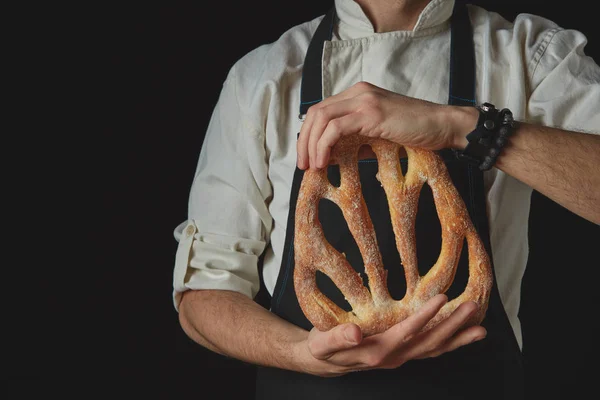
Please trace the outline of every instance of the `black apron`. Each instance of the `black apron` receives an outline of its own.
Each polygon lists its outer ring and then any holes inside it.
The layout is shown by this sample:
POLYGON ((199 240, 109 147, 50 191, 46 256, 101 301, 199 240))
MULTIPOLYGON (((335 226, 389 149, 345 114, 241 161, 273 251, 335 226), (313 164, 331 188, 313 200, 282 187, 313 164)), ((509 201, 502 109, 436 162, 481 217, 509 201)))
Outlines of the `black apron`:
MULTIPOLYGON (((257 367, 256 399, 324 399, 328 400, 375 399, 522 399, 524 394, 522 355, 500 298, 495 279, 487 313, 482 325, 488 330, 486 338, 435 358, 412 360, 393 370, 376 370, 357 372, 334 378, 326 378, 273 368, 257 367)), ((391 296, 399 301, 407 290, 395 242, 386 195, 375 175, 378 168, 376 159, 359 161, 359 174, 365 200, 373 222, 384 265, 388 271, 388 284, 391 296)), ((457 0, 451 21, 451 42, 449 104, 464 106, 474 106, 475 71, 472 33, 467 7, 457 0)), ((293 180, 286 237, 282 264, 271 302, 271 311, 282 318, 307 330, 313 328, 299 306, 293 286, 294 252, 294 221, 296 201, 304 171, 297 168, 293 180)), ((452 180, 463 199, 473 222, 490 256, 491 252, 484 188, 483 173, 477 168, 457 159, 449 148, 438 152, 445 162, 452 180)), ((424 275, 437 260, 441 247, 441 230, 431 191, 425 184, 421 193, 416 220, 416 237, 420 275, 424 275)), ((324 40, 330 40, 335 19, 334 8, 324 18, 314 35, 307 52, 303 71, 300 114, 305 114, 310 106, 321 100, 321 57, 324 40)), ((341 213, 335 204, 322 200, 319 206, 319 217, 327 240, 340 252, 344 252, 351 265, 365 277, 362 257, 341 213)), ((451 300, 465 289, 468 277, 468 252, 465 240, 454 283, 446 293, 451 300)), ((317 285, 323 293, 348 312, 350 307, 337 287, 323 274, 317 274, 317 285)), ((328 166, 328 176, 333 184, 340 179, 338 166, 328 166)), ((402 169, 405 174, 408 160, 401 158, 402 169)))

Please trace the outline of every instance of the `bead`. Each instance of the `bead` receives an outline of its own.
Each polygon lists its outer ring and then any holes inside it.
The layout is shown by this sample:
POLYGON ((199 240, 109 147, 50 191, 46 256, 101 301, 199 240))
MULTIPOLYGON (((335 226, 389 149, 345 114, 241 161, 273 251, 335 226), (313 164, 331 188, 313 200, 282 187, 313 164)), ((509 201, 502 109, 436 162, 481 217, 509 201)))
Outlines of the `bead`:
POLYGON ((500 149, 493 147, 495 148, 490 148, 489 153, 490 156, 494 158, 495 158, 499 155, 500 151, 500 149))
POLYGON ((498 148, 502 148, 505 144, 506 140, 504 137, 498 137, 495 142, 498 148))
POLYGON ((509 135, 510 131, 508 127, 504 126, 501 126, 498 132, 500 137, 505 137, 509 135))
POLYGON ((486 147, 488 147, 490 146, 492 142, 492 138, 490 137, 481 137, 478 142, 482 145, 486 147))
POLYGON ((485 171, 491 168, 492 164, 491 160, 490 162, 488 162, 485 161, 481 163, 479 167, 480 170, 485 171))

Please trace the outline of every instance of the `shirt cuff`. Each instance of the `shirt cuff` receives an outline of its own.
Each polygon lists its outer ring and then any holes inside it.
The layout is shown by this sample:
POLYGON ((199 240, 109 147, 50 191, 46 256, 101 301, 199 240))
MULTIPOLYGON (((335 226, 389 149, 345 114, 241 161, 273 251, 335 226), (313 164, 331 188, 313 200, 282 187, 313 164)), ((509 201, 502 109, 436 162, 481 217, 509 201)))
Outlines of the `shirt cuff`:
POLYGON ((259 289, 260 284, 258 272, 258 259, 265 247, 265 242, 250 239, 207 233, 200 233, 192 219, 176 228, 175 237, 179 242, 175 258, 175 264, 173 276, 173 301, 174 307, 178 312, 182 293, 191 289, 195 290, 208 289, 237 291, 253 299, 259 289))

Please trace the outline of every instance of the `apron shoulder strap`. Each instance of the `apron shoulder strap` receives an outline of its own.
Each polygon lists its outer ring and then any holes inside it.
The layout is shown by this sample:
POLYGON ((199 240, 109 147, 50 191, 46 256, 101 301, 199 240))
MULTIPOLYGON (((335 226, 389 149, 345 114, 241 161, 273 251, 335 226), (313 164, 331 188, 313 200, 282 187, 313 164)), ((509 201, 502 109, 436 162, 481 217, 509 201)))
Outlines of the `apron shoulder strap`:
POLYGON ((336 18, 336 14, 335 7, 332 7, 327 13, 322 20, 314 34, 307 51, 303 67, 301 87, 301 99, 299 116, 301 119, 312 105, 322 101, 322 81, 321 77, 322 63, 322 57, 324 42, 331 39, 336 18))
POLYGON ((451 45, 450 68, 449 97, 448 103, 452 105, 467 106, 471 106, 475 105, 475 62, 473 36, 471 24, 467 7, 462 1, 456 0, 451 21, 451 45))

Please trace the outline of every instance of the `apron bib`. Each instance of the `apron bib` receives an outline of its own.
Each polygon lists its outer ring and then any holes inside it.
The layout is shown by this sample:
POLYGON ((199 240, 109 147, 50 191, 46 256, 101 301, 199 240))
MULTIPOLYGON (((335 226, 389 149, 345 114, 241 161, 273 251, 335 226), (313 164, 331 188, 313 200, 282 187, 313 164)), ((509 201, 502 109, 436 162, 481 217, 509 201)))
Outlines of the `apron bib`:
MULTIPOLYGON (((334 378, 324 378, 275 368, 257 367, 256 399, 325 399, 329 400, 376 399, 521 399, 524 395, 522 355, 500 298, 495 279, 483 325, 488 331, 486 338, 435 358, 410 361, 393 370, 376 370, 357 372, 334 378)), ((388 267, 388 289, 394 299, 401 300, 406 289, 404 277, 395 243, 386 196, 383 188, 375 177, 378 167, 376 158, 359 161, 359 174, 364 196, 375 230, 384 265, 388 267)), ((475 68, 471 27, 467 7, 457 1, 451 20, 451 41, 449 105, 474 106, 475 68)), ((312 325, 305 317, 298 303, 293 284, 294 260, 294 222, 296 203, 304 171, 296 168, 292 186, 283 259, 271 302, 271 311, 280 317, 307 330, 312 329, 312 325)), ((456 158, 450 148, 437 152, 444 160, 451 178, 466 206, 473 223, 491 258, 491 252, 483 177, 483 172, 456 158)), ((441 248, 441 230, 431 191, 425 184, 420 196, 415 227, 420 275, 424 275, 437 259, 441 248)), ((306 55, 302 80, 300 115, 304 115, 310 106, 319 102, 322 96, 321 59, 324 40, 330 40, 336 16, 334 7, 324 18, 313 37, 306 55)), ((326 238, 337 251, 344 252, 351 265, 359 272, 364 271, 362 257, 341 213, 335 204, 322 200, 319 206, 319 216, 326 238)), ((446 293, 450 299, 458 296, 465 288, 468 277, 468 254, 465 240, 454 282, 446 293)), ((351 310, 339 290, 325 275, 317 274, 317 284, 322 292, 346 311, 351 310)), ((339 182, 339 167, 328 166, 328 177, 332 183, 339 182)), ((408 159, 400 159, 403 173, 406 171, 408 159)))

